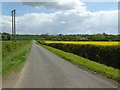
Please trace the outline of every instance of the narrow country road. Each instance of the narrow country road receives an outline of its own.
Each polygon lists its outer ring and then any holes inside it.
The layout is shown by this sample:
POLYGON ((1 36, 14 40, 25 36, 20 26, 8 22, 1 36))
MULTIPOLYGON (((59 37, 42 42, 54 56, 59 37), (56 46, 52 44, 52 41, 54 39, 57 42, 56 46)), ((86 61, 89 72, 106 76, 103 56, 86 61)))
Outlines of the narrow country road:
POLYGON ((20 77, 17 84, 16 85, 17 88, 117 88, 117 86, 113 81, 96 74, 92 74, 94 73, 81 69, 83 68, 78 68, 78 67, 63 59, 53 54, 42 47, 35 44, 35 42, 33 42, 32 48, 30 53, 28 57, 28 59, 24 67, 20 77))

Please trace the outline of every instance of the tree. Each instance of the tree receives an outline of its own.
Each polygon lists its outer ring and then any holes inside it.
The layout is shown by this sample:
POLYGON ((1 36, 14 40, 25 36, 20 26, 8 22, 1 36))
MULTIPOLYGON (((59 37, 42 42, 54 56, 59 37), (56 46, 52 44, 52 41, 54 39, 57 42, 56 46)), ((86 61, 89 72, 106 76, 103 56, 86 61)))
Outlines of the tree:
POLYGON ((11 35, 9 35, 11 34, 7 35, 7 40, 11 40, 11 35))
POLYGON ((2 33, 2 40, 11 40, 11 35, 8 33, 4 33, 6 32, 2 33))
POLYGON ((93 36, 92 34, 92 39, 95 40, 106 40, 106 36, 103 34, 94 34, 93 36))

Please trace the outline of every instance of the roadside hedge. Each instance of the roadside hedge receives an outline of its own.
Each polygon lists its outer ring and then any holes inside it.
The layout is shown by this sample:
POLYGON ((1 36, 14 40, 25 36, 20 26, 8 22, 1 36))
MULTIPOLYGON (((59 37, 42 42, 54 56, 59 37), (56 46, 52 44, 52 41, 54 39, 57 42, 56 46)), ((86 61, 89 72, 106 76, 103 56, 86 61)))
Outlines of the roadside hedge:
POLYGON ((57 43, 59 44, 52 43, 50 44, 45 44, 47 45, 55 48, 60 49, 64 51, 76 54, 85 58, 87 58, 93 61, 99 62, 100 63, 105 64, 109 66, 111 66, 115 68, 119 68, 120 70, 120 48, 119 44, 118 46, 105 46, 89 45, 83 45, 67 44, 63 44, 57 43))

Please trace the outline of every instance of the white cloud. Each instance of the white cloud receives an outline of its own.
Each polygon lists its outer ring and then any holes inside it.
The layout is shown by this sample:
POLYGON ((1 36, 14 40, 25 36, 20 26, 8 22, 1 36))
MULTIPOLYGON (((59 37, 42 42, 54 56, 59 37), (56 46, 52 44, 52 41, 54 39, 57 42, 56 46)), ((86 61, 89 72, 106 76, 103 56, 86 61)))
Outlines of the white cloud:
POLYGON ((2 27, 2 31, 5 30, 6 32, 10 32, 11 26, 11 20, 10 16, 0 16, 0 17, 2 21, 0 23, 2 24, 0 26, 2 27))
MULTIPOLYGON (((117 10, 115 11, 103 11, 94 13, 90 13, 87 15, 83 15, 85 16, 78 14, 74 13, 70 13, 66 15, 66 13, 58 13, 48 14, 40 13, 26 14, 20 17, 17 17, 17 32, 20 33, 29 33, 33 34, 44 33, 56 34, 61 33, 65 34, 80 33, 86 33, 90 34, 95 33, 104 33, 102 32, 117 34, 118 32, 118 27, 117 23, 118 17, 117 18, 118 13, 117 10)), ((10 32, 11 26, 11 17, 7 16, 3 16, 2 24, 3 26, 3 31, 10 32)))
POLYGON ((61 24, 65 24, 66 22, 65 21, 61 21, 61 24))
MULTIPOLYGON (((56 34, 62 33, 63 34, 76 34, 81 33, 86 34, 101 33, 106 32, 104 33, 117 34, 118 32, 118 11, 116 10, 111 11, 107 11, 91 12, 86 10, 86 6, 82 2, 78 0, 74 1, 75 0, 69 0, 70 2, 63 0, 66 2, 55 2, 33 3, 24 3, 25 5, 29 5, 34 7, 50 9, 57 9, 58 11, 59 12, 49 14, 43 13, 36 13, 26 14, 22 16, 17 17, 17 33, 21 33, 37 34, 43 33, 56 34)), ((2 25, 3 31, 8 32, 12 31, 11 30, 11 17, 9 16, 3 16, 2 25)))
POLYGON ((70 10, 77 9, 75 10, 85 11, 86 9, 86 7, 84 3, 79 0, 57 0, 56 2, 53 0, 52 1, 54 2, 23 2, 24 5, 28 5, 33 7, 38 8, 50 9, 63 10, 70 10))

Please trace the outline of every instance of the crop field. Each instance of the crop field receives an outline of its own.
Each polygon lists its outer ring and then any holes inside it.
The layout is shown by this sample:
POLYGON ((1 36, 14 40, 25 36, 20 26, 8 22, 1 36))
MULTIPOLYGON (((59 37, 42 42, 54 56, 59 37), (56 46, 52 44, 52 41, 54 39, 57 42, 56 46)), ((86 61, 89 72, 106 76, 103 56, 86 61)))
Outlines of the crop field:
POLYGON ((16 39, 19 40, 35 40, 39 39, 39 35, 16 35, 16 39))
POLYGON ((104 41, 44 41, 43 44, 59 49, 67 52, 73 53, 77 55, 82 56, 82 57, 87 58, 93 61, 101 63, 106 65, 111 66, 115 68, 119 68, 119 65, 118 65, 120 58, 119 60, 120 47, 119 42, 115 41, 117 42, 113 41, 115 42, 111 41, 113 42, 106 41, 102 42, 104 41))
POLYGON ((67 44, 74 44, 87 45, 85 44, 89 45, 87 44, 93 45, 97 45, 108 46, 119 45, 119 42, 115 41, 43 41, 48 44, 52 43, 56 43, 67 44))
POLYGON ((28 53, 31 46, 31 41, 19 41, 15 42, 7 41, 5 42, 1 42, 2 44, 2 75, 5 76, 11 73, 11 72, 15 72, 14 71, 19 69, 17 68, 21 68, 19 67, 24 63, 27 56, 27 52, 28 53))

